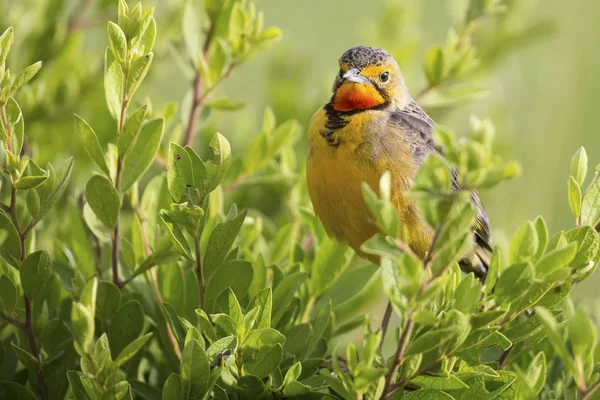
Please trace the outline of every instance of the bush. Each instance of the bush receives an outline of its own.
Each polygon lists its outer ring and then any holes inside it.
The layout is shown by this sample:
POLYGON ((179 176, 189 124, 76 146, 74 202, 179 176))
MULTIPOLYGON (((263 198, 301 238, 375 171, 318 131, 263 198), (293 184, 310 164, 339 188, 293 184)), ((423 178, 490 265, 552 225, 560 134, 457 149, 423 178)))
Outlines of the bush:
MULTIPOLYGON (((91 176, 70 157, 55 167, 35 160, 52 157, 39 137, 29 137, 17 97, 38 117, 36 128, 60 118, 95 81, 83 68, 63 71, 73 36, 69 36, 51 60, 45 86, 27 86, 42 67, 39 61, 13 75, 5 64, 15 36, 11 27, 0 37, 0 136, 5 156, 2 178, 0 254, 0 392, 4 398, 85 399, 246 399, 267 398, 344 399, 470 399, 591 398, 600 384, 600 372, 596 364, 597 328, 582 308, 575 309, 568 296, 574 285, 590 276, 599 264, 600 166, 585 190, 588 160, 583 147, 573 156, 567 193, 577 226, 551 235, 542 216, 521 225, 506 248, 494 248, 486 281, 462 273, 457 264, 470 250, 475 211, 469 199, 472 191, 492 187, 519 174, 518 164, 504 161, 493 149, 494 128, 490 120, 473 117, 468 135, 460 140, 446 127, 435 132, 446 157, 429 155, 420 171, 412 194, 436 234, 425 259, 418 258, 405 243, 395 207, 389 201, 389 175, 382 176, 379 189, 364 186, 365 199, 382 232, 363 245, 364 252, 381 257, 379 267, 357 258, 349 248, 328 238, 308 204, 301 163, 295 157, 301 129, 294 119, 278 124, 273 110, 265 110, 263 126, 244 154, 233 154, 227 138, 217 132, 199 155, 193 145, 198 120, 209 112, 238 109, 243 104, 213 96, 217 87, 240 65, 269 46, 281 34, 277 28, 263 28, 263 18, 251 0, 205 0, 201 8, 190 1, 179 4, 183 40, 168 46, 194 86, 182 104, 183 124, 176 119, 177 104, 156 111, 149 100, 136 95, 152 67, 157 30, 153 9, 119 1, 117 22, 109 22, 103 82, 110 125, 99 134, 83 116, 75 115, 74 124, 84 148, 97 172, 91 176), (286 210, 276 219, 253 208, 241 210, 230 199, 253 187, 276 187, 286 210), (362 311, 382 291, 390 302, 381 325, 362 311), (387 330, 392 312, 400 319, 398 331, 387 330), (361 329, 363 337, 348 342, 340 336, 361 329), (382 344, 387 333, 394 343, 391 353, 382 344), (457 172, 460 189, 452 190, 452 170, 457 172), (103 139, 109 130, 113 141, 103 148, 103 139)), ((485 22, 500 26, 515 14, 497 1, 470 0, 462 25, 449 31, 446 46, 433 46, 425 55, 426 87, 417 98, 433 109, 447 109, 480 94, 473 81, 518 34, 506 29, 482 47, 478 58, 471 38, 485 22)), ((72 35, 82 22, 73 17, 64 32, 72 35)))

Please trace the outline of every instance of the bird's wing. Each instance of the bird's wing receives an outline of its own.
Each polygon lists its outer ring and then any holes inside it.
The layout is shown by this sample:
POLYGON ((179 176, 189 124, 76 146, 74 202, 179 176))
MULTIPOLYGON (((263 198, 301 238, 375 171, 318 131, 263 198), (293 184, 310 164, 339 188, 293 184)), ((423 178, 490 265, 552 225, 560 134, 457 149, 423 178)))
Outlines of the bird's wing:
MULTIPOLYGON (((413 158, 420 164, 430 151, 435 151, 443 155, 442 149, 435 146, 433 139, 433 130, 436 124, 415 101, 412 101, 402 109, 393 112, 391 118, 393 123, 402 125, 406 128, 405 131, 412 135, 409 140, 413 146, 413 158)), ((478 194, 475 190, 471 195, 471 201, 476 209, 477 213, 473 229, 476 243, 480 248, 491 251, 491 234, 488 216, 480 199, 478 194)), ((452 184, 453 190, 457 190, 459 186, 457 170, 452 170, 452 184)), ((483 263, 487 265, 487 260, 483 252, 476 251, 477 255, 483 263)))

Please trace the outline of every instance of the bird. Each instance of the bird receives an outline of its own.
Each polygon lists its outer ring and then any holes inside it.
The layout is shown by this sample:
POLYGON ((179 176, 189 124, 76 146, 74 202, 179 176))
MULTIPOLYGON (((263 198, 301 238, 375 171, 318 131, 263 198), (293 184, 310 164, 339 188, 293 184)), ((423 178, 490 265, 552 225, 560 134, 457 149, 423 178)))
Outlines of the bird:
MULTIPOLYGON (((330 100, 315 112, 310 123, 308 133, 308 155, 306 173, 308 193, 316 215, 329 236, 348 244, 360 257, 374 260, 360 249, 363 243, 380 232, 365 202, 361 186, 365 182, 376 192, 382 175, 388 170, 391 177, 391 200, 397 209, 400 221, 407 233, 407 243, 417 256, 425 258, 433 239, 434 231, 421 214, 416 203, 408 194, 414 184, 416 175, 426 156, 431 152, 443 152, 434 142, 433 133, 436 124, 411 96, 397 62, 389 53, 382 49, 366 46, 358 46, 345 51, 339 59, 339 71, 335 77, 330 100)), ((459 263, 464 272, 472 272, 481 279, 485 278, 489 262, 485 251, 491 251, 491 240, 489 220, 478 195, 475 190, 470 197, 476 211, 473 233, 474 251, 459 263)), ((456 170, 452 172, 453 189, 457 190, 459 186, 456 170)))

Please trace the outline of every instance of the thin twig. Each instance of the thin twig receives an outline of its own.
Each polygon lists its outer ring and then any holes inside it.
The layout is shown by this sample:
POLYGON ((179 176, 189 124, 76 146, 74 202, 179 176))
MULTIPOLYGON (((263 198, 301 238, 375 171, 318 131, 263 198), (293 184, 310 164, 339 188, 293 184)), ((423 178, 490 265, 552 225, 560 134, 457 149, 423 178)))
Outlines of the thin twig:
POLYGON ((382 334, 382 335, 379 348, 382 349, 384 341, 393 310, 392 304, 391 301, 388 301, 384 314, 381 325, 380 330, 382 334))
POLYGON ((592 396, 600 387, 600 380, 598 380, 589 388, 581 392, 582 400, 590 400, 592 396))
POLYGON ((394 379, 402 362, 404 361, 405 353, 407 347, 414 327, 414 323, 412 316, 408 315, 406 325, 403 330, 398 347, 396 353, 394 357, 393 366, 387 374, 385 378, 385 384, 382 396, 382 399, 385 399, 389 397, 395 389, 393 388, 394 383, 394 379))
MULTIPOLYGON (((194 85, 193 100, 188 121, 184 143, 185 146, 192 146, 193 142, 193 134, 194 136, 196 122, 198 118, 200 105, 201 105, 203 100, 202 92, 202 77, 198 68, 194 80, 194 85)), ((214 32, 214 25, 211 23, 206 35, 203 47, 202 57, 206 60, 214 32)))
POLYGON ((10 315, 6 314, 0 313, 0 319, 4 319, 7 322, 19 328, 24 329, 25 329, 26 326, 25 323, 24 323, 10 315))

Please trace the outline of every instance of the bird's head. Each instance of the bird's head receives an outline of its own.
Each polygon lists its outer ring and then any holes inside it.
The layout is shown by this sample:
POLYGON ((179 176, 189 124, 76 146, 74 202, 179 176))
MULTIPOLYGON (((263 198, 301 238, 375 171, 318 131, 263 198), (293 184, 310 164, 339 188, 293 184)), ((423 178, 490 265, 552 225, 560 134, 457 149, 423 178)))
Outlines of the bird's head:
POLYGON ((391 105, 402 106, 411 99, 397 63, 391 55, 385 51, 377 48, 363 46, 359 46, 346 51, 339 60, 339 71, 334 83, 331 103, 334 109, 339 112, 356 112, 373 109, 382 109, 391 105))

